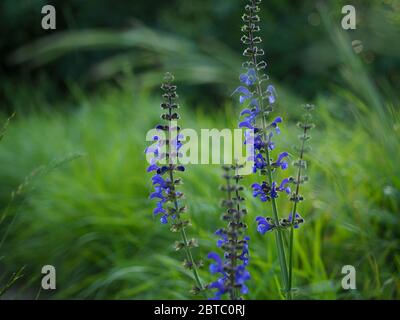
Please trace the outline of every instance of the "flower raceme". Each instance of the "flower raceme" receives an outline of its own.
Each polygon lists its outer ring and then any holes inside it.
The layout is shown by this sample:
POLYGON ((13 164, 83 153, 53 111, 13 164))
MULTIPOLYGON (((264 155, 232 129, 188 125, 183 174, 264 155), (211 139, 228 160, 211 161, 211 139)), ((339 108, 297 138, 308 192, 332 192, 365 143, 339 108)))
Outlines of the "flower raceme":
POLYGON ((275 137, 281 134, 280 126, 283 122, 282 117, 278 115, 271 117, 277 98, 276 89, 270 84, 265 84, 269 79, 265 72, 268 64, 262 59, 265 51, 259 47, 262 41, 261 37, 257 35, 260 31, 259 23, 260 19, 257 14, 260 10, 261 0, 248 0, 242 19, 244 23, 242 29, 243 35, 241 40, 245 47, 243 54, 246 58, 243 67, 246 71, 239 76, 240 85, 233 93, 239 95, 239 104, 245 107, 240 114, 242 118, 238 127, 254 130, 253 138, 245 133, 245 144, 254 144, 253 153, 248 160, 254 161, 253 172, 260 174, 261 182, 252 184, 253 196, 263 202, 271 203, 273 217, 256 216, 257 231, 262 235, 270 231, 275 231, 282 282, 283 291, 287 291, 290 287, 289 272, 287 265, 282 230, 285 226, 295 228, 301 220, 300 216, 295 215, 295 219, 280 219, 276 199, 280 193, 290 195, 292 191, 289 185, 295 180, 291 178, 284 178, 280 183, 276 181, 276 175, 278 171, 288 169, 288 153, 284 151, 275 156, 273 154, 277 148, 275 137))
POLYGON ((147 171, 153 173, 151 180, 154 190, 150 195, 150 199, 157 201, 153 213, 156 216, 160 216, 160 222, 163 224, 171 223, 170 231, 181 233, 181 241, 176 242, 175 247, 177 251, 184 249, 186 257, 184 262, 184 266, 192 271, 195 279, 196 285, 193 289, 193 293, 198 293, 204 289, 197 270, 202 264, 194 261, 191 249, 199 245, 196 239, 188 239, 186 233, 186 228, 189 224, 189 220, 182 219, 182 216, 187 210, 186 206, 182 204, 183 193, 176 189, 181 183, 181 178, 176 176, 177 173, 185 171, 185 166, 178 164, 177 160, 182 155, 178 152, 182 146, 182 142, 183 137, 180 133, 180 129, 176 122, 179 118, 177 111, 179 105, 175 102, 178 97, 176 91, 176 87, 173 83, 173 76, 168 73, 165 77, 165 82, 161 87, 164 92, 163 96, 164 102, 160 105, 164 112, 160 117, 167 123, 156 125, 156 133, 152 139, 156 142, 146 149, 144 153, 152 155, 147 171))
MULTIPOLYGON (((257 0, 249 0, 249 4, 245 8, 246 12, 243 16, 244 26, 241 28, 244 34, 241 40, 246 46, 243 55, 249 59, 242 65, 246 71, 239 77, 241 84, 234 92, 234 94, 239 94, 239 103, 246 106, 240 114, 243 118, 239 124, 239 128, 254 129, 254 136, 251 138, 245 134, 245 144, 253 143, 254 147, 254 153, 247 160, 254 161, 253 172, 266 176, 266 175, 271 174, 278 169, 285 170, 288 168, 288 164, 287 159, 290 155, 286 152, 282 152, 277 156, 275 160, 271 159, 271 153, 276 147, 273 137, 281 133, 280 125, 283 121, 282 117, 276 115, 272 120, 268 120, 270 114, 273 110, 273 106, 276 102, 276 92, 274 87, 270 84, 265 87, 264 83, 268 80, 268 76, 263 73, 267 66, 265 61, 259 59, 264 55, 264 51, 257 46, 263 41, 255 34, 261 30, 257 24, 259 17, 255 14, 260 10, 257 5, 261 2, 257 0)), ((274 181, 264 181, 252 185, 253 192, 253 196, 265 202, 278 197, 278 192, 284 191, 290 195, 289 178, 283 180, 280 184, 274 181)))
POLYGON ((237 173, 241 166, 237 164, 231 166, 224 166, 224 177, 226 180, 226 185, 220 188, 227 193, 227 199, 223 201, 223 206, 227 209, 221 220, 228 222, 225 228, 218 229, 215 233, 219 238, 217 242, 217 247, 221 248, 224 252, 223 257, 214 252, 209 253, 208 258, 213 260, 214 262, 210 264, 210 272, 213 274, 219 274, 219 278, 215 281, 209 284, 208 288, 215 291, 214 299, 221 299, 224 294, 228 294, 231 300, 236 300, 241 299, 243 295, 249 293, 245 282, 251 278, 247 268, 249 261, 249 250, 248 245, 249 237, 244 235, 247 226, 243 220, 247 211, 240 206, 244 199, 239 193, 244 189, 238 184, 242 177, 237 173))
POLYGON ((180 205, 180 200, 184 195, 175 188, 181 182, 180 178, 173 179, 174 173, 185 171, 185 166, 177 164, 179 155, 179 150, 182 146, 181 140, 184 138, 179 132, 180 129, 172 119, 178 119, 179 115, 171 110, 178 108, 178 105, 172 102, 177 98, 175 91, 176 87, 170 84, 163 84, 162 88, 166 91, 163 98, 167 100, 161 105, 163 109, 169 110, 161 116, 168 121, 168 125, 156 125, 157 134, 152 139, 157 142, 145 150, 145 153, 153 155, 146 172, 153 172, 152 183, 155 191, 150 195, 150 199, 157 199, 156 206, 153 212, 155 216, 161 214, 160 223, 167 224, 170 218, 175 219, 179 214, 184 212, 185 207, 180 205))

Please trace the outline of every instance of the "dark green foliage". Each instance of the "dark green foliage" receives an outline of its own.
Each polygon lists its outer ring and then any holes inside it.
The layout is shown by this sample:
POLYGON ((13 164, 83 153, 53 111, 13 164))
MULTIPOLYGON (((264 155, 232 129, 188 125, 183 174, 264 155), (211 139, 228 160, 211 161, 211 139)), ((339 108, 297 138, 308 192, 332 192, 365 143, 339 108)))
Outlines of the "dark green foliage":
MULTIPOLYGON (((53 1, 58 11, 56 32, 45 32, 40 28, 41 6, 48 3, 42 0, 24 1, 3 0, 0 5, 0 29, 5 35, 12 34, 0 49, 0 55, 8 80, 21 81, 21 77, 27 81, 43 79, 51 73, 51 80, 47 93, 57 92, 64 94, 65 84, 74 81, 88 88, 88 82, 109 79, 120 79, 121 75, 129 74, 136 84, 158 87, 157 82, 164 70, 176 70, 177 77, 186 81, 182 93, 194 95, 198 104, 199 98, 208 102, 226 96, 227 89, 234 84, 238 68, 240 47, 238 43, 239 23, 243 3, 239 0, 221 1, 210 0, 134 1, 120 1, 116 3, 109 0, 89 1, 72 0, 65 2, 53 1), (46 39, 35 46, 29 46, 39 39, 46 39), (201 95, 205 91, 209 92, 207 96, 201 95), (22 46, 22 51, 15 51, 22 46), (190 87, 191 82, 197 86, 190 87)), ((300 2, 274 0, 262 3, 262 27, 265 41, 264 48, 270 61, 274 61, 268 72, 272 77, 284 82, 290 90, 307 98, 315 97, 317 92, 329 90, 331 81, 341 82, 337 71, 343 61, 341 57, 336 54, 325 28, 316 1, 300 2)), ((357 30, 348 32, 352 40, 361 40, 364 44, 364 50, 360 56, 369 66, 377 82, 386 90, 388 83, 398 90, 400 81, 399 66, 400 47, 397 40, 400 28, 400 19, 396 19, 396 3, 386 4, 382 1, 360 0, 353 3, 356 7, 358 20, 357 30)), ((342 17, 341 8, 347 1, 327 1, 328 12, 335 24, 339 25, 342 17)))

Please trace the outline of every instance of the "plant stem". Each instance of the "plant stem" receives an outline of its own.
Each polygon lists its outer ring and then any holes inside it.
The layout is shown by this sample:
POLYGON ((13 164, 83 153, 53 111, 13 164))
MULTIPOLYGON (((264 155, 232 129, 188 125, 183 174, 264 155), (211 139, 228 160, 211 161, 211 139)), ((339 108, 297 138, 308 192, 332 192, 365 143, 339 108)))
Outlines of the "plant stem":
MULTIPOLYGON (((287 292, 289 288, 289 281, 288 272, 284 247, 283 242, 283 236, 282 231, 279 227, 279 218, 278 211, 275 198, 271 199, 272 204, 273 214, 276 226, 278 226, 275 234, 278 252, 278 254, 284 287, 284 291, 287 292)), ((272 179, 272 173, 270 169, 270 161, 268 149, 267 149, 266 153, 268 169, 268 175, 269 183, 272 187, 273 180, 272 179)))
MULTIPOLYGON (((200 290, 204 289, 203 285, 198 274, 197 267, 193 258, 193 256, 189 247, 186 232, 184 226, 181 224, 181 231, 180 229, 181 237, 183 242, 186 255, 188 261, 190 262, 192 271, 197 285, 200 290)), ((174 203, 175 210, 177 214, 177 218, 178 223, 181 223, 181 218, 179 212, 179 206, 177 200, 175 200, 174 203)), ((170 179, 172 182, 174 181, 173 172, 171 168, 169 172, 170 174, 170 179)), ((172 183, 171 185, 171 191, 174 195, 175 193, 175 187, 172 183)))
MULTIPOLYGON (((203 285, 198 274, 197 266, 193 258, 193 256, 189 247, 189 244, 184 226, 183 226, 179 211, 179 207, 178 202, 176 197, 176 193, 174 181, 173 168, 173 163, 171 163, 171 140, 167 147, 168 148, 167 157, 170 164, 169 172, 171 184, 171 192, 174 196, 174 206, 177 217, 176 218, 181 227, 180 231, 183 244, 187 259, 191 266, 192 271, 195 279, 196 284, 200 290, 205 289, 203 285)), ((171 98, 169 98, 169 105, 172 105, 173 102, 171 98)), ((169 116, 171 117, 172 113, 171 108, 169 108, 169 116)), ((169 121, 169 133, 171 130, 171 121, 169 121)), ((176 156, 176 160, 178 163, 178 152, 176 156)), ((178 140, 178 132, 177 134, 176 140, 178 140)), ((171 139, 171 137, 168 138, 171 139)))
POLYGON ((196 283, 200 290, 203 290, 204 288, 199 276, 198 273, 197 267, 194 260, 191 252, 188 246, 188 242, 186 232, 184 228, 182 226, 181 233, 182 239, 185 245, 185 249, 188 260, 191 264, 193 273, 196 283))
POLYGON ((306 121, 303 134, 304 138, 301 146, 299 159, 300 161, 298 169, 296 185, 295 198, 293 205, 291 216, 291 226, 290 230, 289 249, 289 268, 287 298, 288 300, 292 300, 293 296, 291 291, 292 289, 293 275, 292 277, 293 269, 293 256, 294 238, 294 234, 295 218, 297 207, 297 203, 296 199, 299 194, 300 183, 301 179, 302 163, 301 163, 303 159, 304 153, 305 137, 307 133, 307 119, 306 121))
MULTIPOLYGON (((235 274, 231 271, 230 278, 231 286, 232 288, 230 293, 230 299, 232 300, 236 300, 237 298, 237 293, 235 287, 235 274)), ((231 178, 228 172, 227 177, 227 189, 228 201, 232 201, 232 196, 230 180, 231 178)), ((235 251, 232 255, 232 261, 231 259, 232 266, 232 270, 234 270, 236 266, 236 253, 235 251)), ((235 248, 237 244, 237 238, 235 235, 233 239, 234 245, 235 248)), ((239 211, 239 206, 237 206, 237 210, 239 211)), ((237 195, 237 190, 236 193, 237 195)))

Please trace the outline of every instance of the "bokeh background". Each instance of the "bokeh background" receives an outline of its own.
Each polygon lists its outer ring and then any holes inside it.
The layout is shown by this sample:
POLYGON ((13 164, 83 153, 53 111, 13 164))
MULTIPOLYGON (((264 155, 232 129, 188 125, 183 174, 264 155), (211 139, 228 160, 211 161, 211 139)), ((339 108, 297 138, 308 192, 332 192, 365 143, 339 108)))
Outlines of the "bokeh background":
MULTIPOLYGON (((166 70, 175 73, 181 99, 183 128, 236 128, 240 108, 230 95, 238 84, 241 62, 240 25, 244 0, 96 1, 3 0, 0 4, 0 82, 1 124, 15 112, 0 143, 0 288, 8 285, 16 272, 18 278, 2 298, 30 299, 190 299, 191 275, 181 265, 182 254, 174 252, 175 236, 152 215, 152 204, 148 197, 151 187, 143 152, 146 146, 145 135, 158 121, 162 75, 166 70), (57 290, 48 292, 40 291, 41 268, 49 263, 57 269, 57 290), (53 4, 57 11, 57 30, 43 30, 41 8, 47 4, 53 4)), ((317 105, 308 173, 311 182, 303 189, 306 199, 299 210, 308 222, 296 233, 295 280, 299 299, 398 299, 400 295, 400 109, 400 0, 351 1, 357 11, 357 30, 341 30, 341 9, 348 1, 309 1, 269 0, 262 3, 262 35, 269 65, 268 73, 278 92, 278 110, 285 120, 278 146, 289 151, 298 138, 295 124, 301 116, 300 105, 307 102, 317 105), (357 271, 357 290, 345 291, 340 287, 343 265, 354 265, 357 271), (354 39, 362 43, 353 47, 354 39)), ((195 256, 204 258, 209 251, 216 250, 214 230, 221 225, 218 186, 221 182, 219 166, 191 166, 185 171, 183 188, 193 226, 188 232, 201 241, 195 256)), ((277 258, 272 235, 260 236, 255 232, 254 216, 269 214, 269 208, 251 198, 251 192, 246 191, 251 254, 249 299, 280 299, 277 258)), ((200 272, 205 281, 213 280, 205 259, 206 268, 200 272)), ((279 198, 281 212, 289 212, 288 202, 279 198)), ((248 187, 253 178, 247 177, 243 183, 248 187)))

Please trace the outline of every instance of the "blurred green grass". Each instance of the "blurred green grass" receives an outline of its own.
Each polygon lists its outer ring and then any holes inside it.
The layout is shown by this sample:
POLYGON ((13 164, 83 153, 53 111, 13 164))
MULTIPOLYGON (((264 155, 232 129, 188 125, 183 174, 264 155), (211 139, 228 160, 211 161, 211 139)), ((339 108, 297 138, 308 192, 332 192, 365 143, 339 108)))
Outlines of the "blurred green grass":
MULTIPOLYGON (((151 188, 143 151, 146 147, 145 132, 157 123, 159 98, 143 94, 139 96, 119 88, 110 88, 94 97, 76 94, 77 107, 74 113, 44 112, 18 115, 2 142, 0 155, 1 193, 3 199, 35 168, 78 153, 84 156, 67 162, 31 183, 21 202, 12 229, 1 249, 5 256, 1 269, 9 272, 25 265, 24 279, 14 293, 15 297, 35 297, 40 285, 41 267, 47 263, 57 268, 57 289, 54 294, 41 293, 40 297, 67 298, 190 299, 190 274, 181 267, 181 253, 174 253, 173 245, 176 235, 172 234, 152 216, 152 204, 148 197, 151 188)), ((334 112, 341 100, 322 96, 318 99, 317 128, 313 135, 309 174, 311 181, 304 192, 307 199, 299 210, 308 222, 296 232, 295 277, 301 293, 299 298, 322 299, 358 298, 399 298, 399 274, 400 266, 399 243, 400 163, 399 146, 400 128, 398 111, 393 110, 382 120, 373 109, 362 115, 359 111, 369 107, 350 95, 347 99, 355 115, 344 121, 334 112), (341 267, 348 263, 357 268, 357 291, 346 292, 340 289, 341 267)), ((219 202, 220 167, 191 165, 183 175, 185 192, 193 225, 188 233, 199 238, 201 245, 195 256, 205 257, 210 250, 215 250, 215 229, 221 224, 219 202)), ((251 299, 277 299, 277 265, 274 242, 270 235, 262 237, 255 232, 254 216, 268 213, 269 209, 253 199, 247 190, 247 199, 252 279, 249 283, 251 299)), ((182 109, 182 126, 194 128, 234 128, 237 120, 237 107, 227 104, 225 110, 206 114, 201 110, 182 109)), ((279 145, 289 149, 296 140, 295 125, 290 122, 285 124, 279 145)), ((290 212, 287 203, 280 201, 281 212, 290 212)), ((212 279, 206 269, 200 274, 207 281, 212 279)), ((248 186, 253 178, 248 178, 243 182, 248 186)), ((284 116, 289 108, 282 107, 284 116)))

